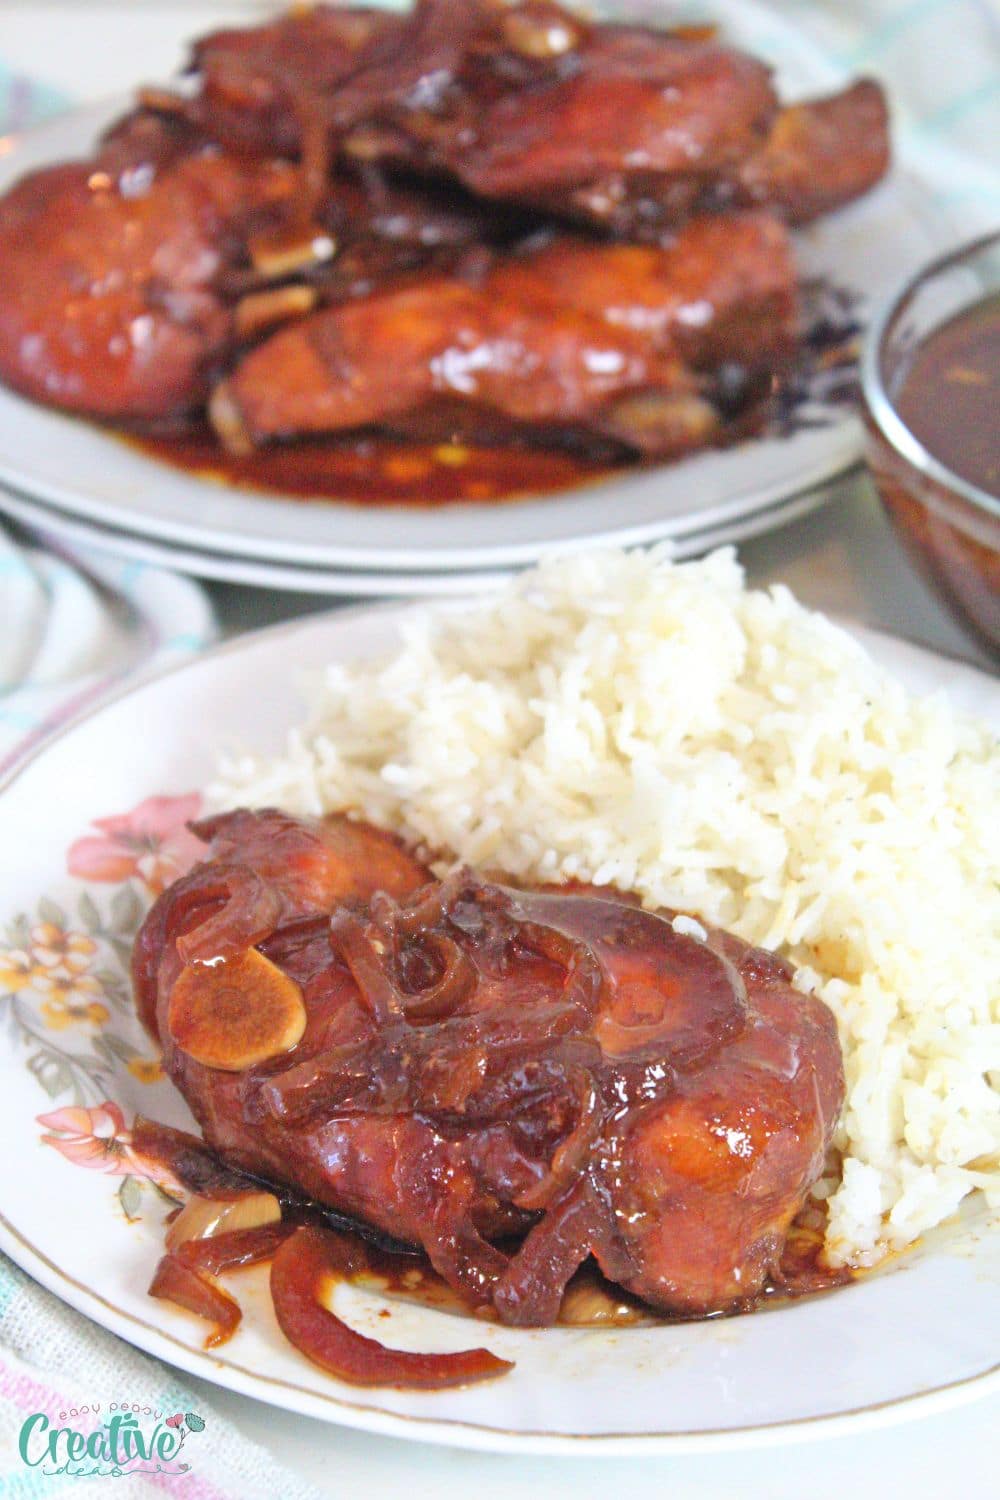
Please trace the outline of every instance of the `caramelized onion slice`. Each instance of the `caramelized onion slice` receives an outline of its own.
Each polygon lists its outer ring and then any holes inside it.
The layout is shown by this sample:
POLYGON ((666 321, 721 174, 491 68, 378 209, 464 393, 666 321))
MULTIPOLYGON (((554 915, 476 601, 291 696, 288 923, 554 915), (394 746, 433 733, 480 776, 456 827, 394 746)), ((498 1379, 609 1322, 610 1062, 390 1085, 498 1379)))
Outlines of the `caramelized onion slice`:
POLYGON ((292 979, 252 947, 237 957, 210 963, 196 963, 183 968, 174 985, 169 999, 168 1028, 177 1047, 206 1067, 237 1073, 290 1050, 302 1037, 308 1016, 299 986, 292 979))
POLYGON ((234 1299, 220 1287, 186 1264, 176 1255, 168 1253, 160 1260, 149 1288, 149 1295, 172 1302, 214 1325, 203 1344, 206 1349, 216 1347, 230 1339, 241 1321, 241 1309, 234 1299))
POLYGON ((253 1230, 279 1221, 281 1217, 280 1204, 274 1194, 262 1191, 251 1191, 238 1197, 216 1198, 194 1195, 169 1225, 166 1236, 166 1247, 171 1252, 188 1241, 208 1238, 244 1230, 253 1230))
POLYGON ((238 1303, 211 1278, 223 1271, 269 1259, 293 1227, 281 1221, 194 1239, 179 1245, 161 1259, 149 1289, 149 1295, 170 1301, 212 1323, 213 1327, 205 1341, 205 1349, 216 1347, 230 1339, 241 1321, 242 1314, 238 1303))
POLYGON ((224 1271, 270 1259, 280 1245, 294 1230, 295 1225, 282 1221, 276 1221, 251 1228, 237 1229, 204 1238, 189 1240, 178 1248, 175 1253, 176 1258, 191 1269, 215 1275, 224 1271))
POLYGON ((198 1137, 137 1115, 132 1126, 132 1150, 140 1157, 166 1169, 190 1192, 196 1196, 218 1200, 229 1200, 244 1197, 256 1188, 253 1179, 226 1164, 198 1137))
POLYGON ((183 963, 212 962, 219 958, 235 958, 273 934, 287 916, 285 901, 279 888, 246 865, 214 862, 197 868, 170 888, 168 896, 168 936, 175 936, 176 950, 183 963))
POLYGON ((509 1371, 513 1366, 483 1348, 449 1354, 424 1354, 390 1349, 353 1330, 320 1303, 323 1285, 352 1268, 349 1249, 336 1233, 304 1226, 282 1244, 271 1263, 271 1294, 278 1323, 289 1342, 320 1367, 347 1383, 362 1386, 390 1385, 397 1388, 438 1389, 494 1378, 509 1371))

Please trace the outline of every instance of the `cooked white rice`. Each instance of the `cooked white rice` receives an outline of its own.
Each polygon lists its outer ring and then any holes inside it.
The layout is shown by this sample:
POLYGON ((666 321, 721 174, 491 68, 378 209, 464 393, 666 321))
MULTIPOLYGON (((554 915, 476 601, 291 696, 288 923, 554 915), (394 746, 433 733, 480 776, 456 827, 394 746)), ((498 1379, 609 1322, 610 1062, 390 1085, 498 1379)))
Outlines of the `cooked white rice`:
POLYGON ((583 878, 640 892, 648 904, 679 907, 790 957, 801 989, 816 989, 839 1018, 849 1089, 836 1143, 844 1154, 842 1180, 817 1187, 831 1193, 828 1250, 832 1260, 869 1263, 945 1219, 976 1188, 1000 1208, 1000 758, 988 729, 955 715, 943 696, 914 698, 829 620, 800 606, 785 588, 749 592, 732 552, 677 566, 661 554, 608 552, 547 562, 469 612, 427 609, 413 616, 398 652, 379 664, 331 665, 313 688, 308 720, 278 759, 229 758, 211 795, 218 804, 280 805, 304 815, 348 808, 468 862, 531 879, 583 878))

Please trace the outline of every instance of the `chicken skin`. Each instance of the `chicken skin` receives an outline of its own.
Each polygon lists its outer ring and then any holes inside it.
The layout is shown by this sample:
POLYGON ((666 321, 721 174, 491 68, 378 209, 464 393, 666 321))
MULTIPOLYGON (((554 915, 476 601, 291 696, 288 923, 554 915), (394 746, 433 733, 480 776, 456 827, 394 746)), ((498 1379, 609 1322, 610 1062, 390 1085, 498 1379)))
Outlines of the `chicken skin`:
POLYGON ((258 446, 304 435, 347 436, 369 428, 395 440, 528 445, 621 460, 669 459, 743 436, 759 425, 801 342, 791 244, 787 231, 868 191, 888 169, 888 122, 881 88, 865 80, 832 97, 781 107, 767 65, 719 41, 712 30, 596 24, 547 0, 419 0, 405 13, 318 4, 256 26, 213 33, 194 46, 191 90, 145 89, 89 159, 31 172, 0 198, 0 380, 39 402, 163 435, 213 429, 228 450, 246 457, 258 446))
POLYGON ((138 939, 133 970, 140 1012, 163 1046, 164 1066, 189 1103, 209 1145, 233 1166, 278 1183, 425 1251, 438 1273, 470 1303, 522 1327, 554 1322, 567 1280, 589 1255, 610 1278, 658 1309, 696 1315, 751 1306, 778 1267, 788 1227, 819 1172, 843 1098, 844 1082, 834 1018, 818 1000, 795 991, 782 961, 733 937, 642 908, 606 889, 514 890, 461 871, 438 883, 403 846, 377 830, 336 817, 314 825, 267 811, 225 815, 195 826, 209 857, 158 899, 138 939), (262 1014, 279 991, 301 1008, 301 1024, 266 1057, 247 1063, 247 1042, 260 1043, 262 1014), (216 1031, 212 1064, 181 1022, 184 1005, 199 995, 199 1013, 216 1031))
POLYGON ((747 215, 726 220, 709 217, 691 221, 668 247, 608 245, 561 237, 491 261, 485 273, 441 276, 326 309, 281 330, 245 356, 212 402, 221 431, 240 433, 248 445, 301 433, 334 432, 369 426, 392 430, 418 419, 426 433, 438 408, 443 407, 442 430, 475 435, 489 418, 505 421, 508 430, 597 433, 642 454, 678 455, 716 438, 729 414, 771 390, 771 382, 787 365, 795 348, 797 300, 794 267, 786 232, 770 217, 747 215))
POLYGON ((126 166, 113 175, 102 160, 53 167, 24 178, 0 202, 0 262, 4 267, 0 319, 0 378, 24 394, 66 409, 106 418, 137 420, 180 414, 205 400, 213 362, 221 355, 230 335, 230 313, 215 291, 228 225, 271 191, 267 170, 215 154, 195 154, 146 171, 126 166))
POLYGON ((197 44, 192 61, 203 90, 185 110, 220 139, 246 146, 277 140, 285 151, 317 151, 316 139, 348 160, 376 161, 426 176, 449 175, 478 197, 533 206, 553 216, 603 227, 630 238, 652 238, 696 210, 735 203, 771 204, 793 222, 804 222, 869 190, 888 165, 887 122, 882 89, 869 80, 827 99, 781 109, 766 65, 708 35, 624 25, 594 25, 548 0, 525 0, 515 6, 488 0, 419 0, 406 17, 317 6, 257 29, 214 33, 197 44))

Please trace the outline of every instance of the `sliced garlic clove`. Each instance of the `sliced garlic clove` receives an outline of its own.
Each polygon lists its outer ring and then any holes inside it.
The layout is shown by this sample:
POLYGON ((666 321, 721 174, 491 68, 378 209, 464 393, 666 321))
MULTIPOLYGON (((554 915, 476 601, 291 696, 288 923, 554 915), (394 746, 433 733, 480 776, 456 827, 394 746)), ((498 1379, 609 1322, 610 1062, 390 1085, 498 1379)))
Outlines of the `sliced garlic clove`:
POLYGON ((228 381, 223 380, 215 389, 208 403, 208 415, 212 427, 226 451, 236 456, 245 457, 253 452, 255 445, 244 421, 242 412, 228 381))
POLYGON ((338 249, 336 238, 320 229, 312 229, 303 234, 286 234, 271 236, 260 236, 250 242, 248 247, 251 261, 256 271, 267 280, 277 281, 300 272, 312 269, 333 259, 338 249))
POLYGON ((186 1054, 206 1067, 238 1072, 290 1050, 302 1037, 308 1017, 299 986, 254 948, 235 958, 189 965, 181 971, 170 995, 167 1022, 172 1041, 186 1054))
POLYGON ((236 304, 234 311, 234 325, 239 338, 248 338, 288 320, 306 314, 316 306, 317 296, 315 288, 297 284, 291 284, 276 288, 247 294, 236 304))

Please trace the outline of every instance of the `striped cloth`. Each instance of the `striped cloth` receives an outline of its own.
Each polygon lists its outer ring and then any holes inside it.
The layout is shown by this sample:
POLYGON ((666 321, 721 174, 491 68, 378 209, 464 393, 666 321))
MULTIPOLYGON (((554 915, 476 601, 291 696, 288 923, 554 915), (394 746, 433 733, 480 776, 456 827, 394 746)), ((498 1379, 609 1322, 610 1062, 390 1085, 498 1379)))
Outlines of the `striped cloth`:
POLYGON ((216 630, 211 606, 201 586, 177 574, 83 549, 47 551, 21 540, 0 525, 0 591, 3 625, 0 635, 0 778, 43 740, 84 709, 91 707, 130 676, 148 675, 192 657, 214 638, 216 630))
MULTIPOLYGON (((132 1500, 168 1496, 188 1500, 320 1500, 316 1491, 276 1464, 264 1447, 241 1433, 188 1388, 179 1372, 139 1353, 42 1290, 9 1261, 0 1256, 0 1495, 6 1500, 47 1500, 51 1496, 101 1500, 117 1493, 115 1478, 71 1478, 61 1473, 46 1473, 48 1462, 30 1465, 22 1461, 18 1448, 23 1422, 43 1412, 53 1428, 71 1427, 87 1435, 107 1423, 116 1404, 138 1408, 137 1420, 146 1433, 175 1414, 193 1413, 205 1426, 189 1435, 181 1450, 189 1472, 148 1474, 124 1470, 125 1494, 132 1500), (75 1416, 86 1406, 87 1416, 75 1416)), ((39 1456, 36 1447, 28 1446, 29 1458, 39 1456)))
POLYGON ((782 0, 783 18, 800 26, 818 41, 833 61, 854 73, 873 72, 888 82, 904 127, 910 131, 913 146, 946 145, 1000 173, 1000 4, 995 0, 838 0, 817 5, 816 0, 782 0))

